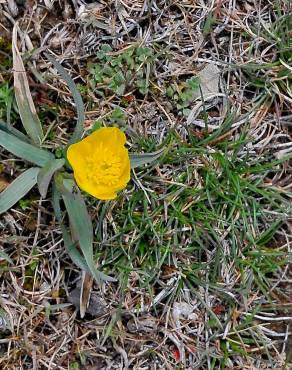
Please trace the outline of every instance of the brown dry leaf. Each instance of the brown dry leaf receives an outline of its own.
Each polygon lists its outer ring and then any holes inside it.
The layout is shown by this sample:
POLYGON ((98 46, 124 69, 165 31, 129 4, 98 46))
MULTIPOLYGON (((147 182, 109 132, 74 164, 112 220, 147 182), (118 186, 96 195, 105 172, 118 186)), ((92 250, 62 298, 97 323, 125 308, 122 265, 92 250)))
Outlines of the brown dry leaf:
POLYGON ((8 187, 9 183, 4 177, 0 176, 0 193, 6 189, 8 187))
POLYGON ((201 70, 198 74, 200 81, 201 93, 199 90, 196 94, 196 98, 200 97, 202 92, 203 99, 204 98, 215 95, 220 92, 219 91, 220 70, 219 69, 215 64, 208 64, 205 68, 201 70))
POLYGON ((20 53, 17 46, 17 38, 18 26, 16 22, 13 29, 12 43, 13 59, 13 72, 14 80, 15 96, 18 108, 22 123, 27 133, 35 143, 39 145, 43 137, 43 132, 42 127, 35 108, 34 102, 33 102, 25 69, 20 53))
POLYGON ((80 315, 82 319, 85 316, 86 310, 88 306, 91 292, 93 280, 93 277, 88 273, 84 271, 82 271, 82 279, 80 295, 80 315))

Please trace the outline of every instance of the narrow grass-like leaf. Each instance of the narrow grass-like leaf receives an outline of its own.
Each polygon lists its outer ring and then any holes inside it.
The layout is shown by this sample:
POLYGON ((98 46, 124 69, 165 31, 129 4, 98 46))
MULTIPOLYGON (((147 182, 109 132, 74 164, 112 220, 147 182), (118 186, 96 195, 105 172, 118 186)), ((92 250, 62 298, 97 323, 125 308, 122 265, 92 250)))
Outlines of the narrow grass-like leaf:
POLYGON ((164 150, 165 149, 161 149, 161 150, 155 152, 149 153, 138 154, 138 153, 129 154, 131 165, 131 167, 132 169, 152 162, 158 159, 162 154, 164 150))
POLYGON ((76 193, 72 196, 68 196, 67 192, 62 194, 62 195, 69 218, 73 239, 77 241, 84 256, 87 265, 90 272, 93 276, 98 282, 105 281, 114 281, 114 279, 104 274, 96 269, 93 258, 93 229, 91 220, 86 208, 84 200, 78 189, 76 193))
POLYGON ((55 180, 53 184, 52 199, 54 211, 55 216, 57 219, 61 224, 61 229, 62 231, 64 244, 68 254, 74 263, 80 268, 88 272, 90 272, 86 262, 76 247, 77 241, 74 243, 66 228, 62 223, 62 214, 60 202, 61 200, 61 194, 57 188, 57 183, 56 185, 55 180))
POLYGON ((43 198, 47 197, 46 196, 50 181, 51 181, 52 177, 56 171, 62 168, 65 163, 65 159, 55 159, 48 162, 47 163, 39 172, 37 179, 38 186, 40 193, 43 198))
POLYGON ((62 221, 62 214, 60 202, 61 198, 61 195, 57 188, 56 180, 55 178, 53 183, 52 190, 52 203, 54 211, 54 214, 57 220, 60 222, 62 221))
POLYGON ((7 101, 6 116, 7 126, 10 127, 11 127, 11 114, 13 98, 10 94, 7 101))
POLYGON ((0 130, 0 146, 1 146, 18 157, 40 166, 44 166, 47 162, 54 159, 54 155, 48 151, 35 147, 35 146, 21 140, 15 136, 4 131, 0 130))
POLYGON ((24 172, 13 181, 0 195, 0 214, 5 212, 18 202, 22 197, 26 195, 37 182, 37 176, 40 168, 30 168, 24 172))
POLYGON ((13 264, 13 261, 11 259, 8 255, 8 254, 3 251, 0 250, 0 259, 3 259, 12 264, 13 264))
POLYGON ((83 126, 85 118, 84 108, 84 104, 81 96, 73 80, 60 63, 56 61, 53 57, 47 54, 45 54, 47 58, 54 66, 65 81, 67 84, 69 88, 75 103, 77 111, 77 123, 71 138, 69 142, 69 144, 75 143, 76 141, 80 140, 81 137, 83 132, 83 126))
POLYGON ((268 244, 268 243, 273 237, 276 231, 278 230, 279 226, 282 222, 281 220, 278 220, 276 221, 270 225, 270 227, 266 230, 257 238, 255 242, 257 246, 264 246, 268 244))
MULTIPOLYGON (((30 141, 28 137, 20 131, 16 129, 12 126, 2 121, 0 121, 0 131, 1 131, 9 133, 15 136, 21 140, 29 143, 30 141)), ((0 133, 1 136, 1 132, 0 133)))
POLYGON ((14 82, 15 96, 21 119, 23 125, 27 133, 36 144, 39 146, 43 138, 43 132, 41 124, 37 114, 33 100, 30 91, 28 81, 25 70, 24 65, 19 52, 17 45, 17 24, 15 24, 13 30, 12 44, 13 58, 13 70, 14 82))
POLYGON ((86 271, 90 273, 90 271, 84 258, 85 257, 82 257, 80 253, 76 247, 77 241, 74 243, 64 225, 61 225, 61 229, 62 231, 64 244, 68 254, 74 263, 81 269, 86 271))

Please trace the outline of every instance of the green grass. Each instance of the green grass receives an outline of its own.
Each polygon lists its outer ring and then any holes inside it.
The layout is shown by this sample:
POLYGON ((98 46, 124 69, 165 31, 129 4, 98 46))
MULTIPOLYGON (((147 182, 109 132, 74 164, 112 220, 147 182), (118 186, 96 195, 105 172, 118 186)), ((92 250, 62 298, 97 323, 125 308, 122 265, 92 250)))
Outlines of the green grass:
MULTIPOLYGON (((248 53, 250 60, 245 63, 243 69, 248 78, 248 85, 258 88, 268 97, 270 101, 279 100, 282 102, 283 100, 291 104, 292 98, 292 71, 291 67, 292 53, 292 37, 291 33, 292 19, 291 12, 285 10, 281 1, 275 1, 274 6, 274 11, 276 16, 271 23, 266 24, 263 19, 256 29, 252 27, 253 33, 259 36, 259 39, 247 37, 250 43, 248 53)), ((289 8, 289 3, 285 5, 289 8)))
MULTIPOLYGON (((250 139, 247 133, 236 140, 226 140, 210 147, 202 141, 190 142, 183 142, 178 134, 171 133, 164 139, 169 151, 157 164, 138 171, 137 176, 145 189, 141 189, 134 177, 134 189, 129 189, 129 194, 112 205, 108 204, 104 206, 113 217, 113 222, 107 222, 107 234, 102 242, 102 233, 99 227, 99 233, 97 258, 107 273, 114 273, 120 282, 120 294, 124 297, 126 285, 134 272, 140 290, 145 292, 151 301, 165 287, 166 271, 170 270, 175 279, 173 287, 166 292, 163 298, 164 303, 158 302, 156 309, 163 314, 163 306, 170 306, 181 297, 183 287, 188 287, 195 298, 200 300, 207 310, 213 333, 213 341, 220 336, 226 325, 230 322, 233 309, 247 302, 251 294, 261 295, 272 304, 276 295, 283 293, 277 288, 270 292, 274 279, 292 259, 292 254, 278 248, 277 232, 291 216, 291 193, 280 193, 276 187, 266 184, 268 178, 280 171, 286 160, 277 161, 268 152, 260 158, 243 151, 250 139), (214 296, 228 308, 229 315, 222 321, 205 302, 200 292, 200 287, 208 288, 214 296), (228 273, 231 286, 226 285, 226 275, 228 273), (157 165, 164 176, 156 172, 157 165)), ((214 359, 214 368, 220 365, 223 369, 227 359, 239 353, 250 357, 243 343, 247 343, 250 348, 266 346, 265 338, 256 337, 248 330, 253 323, 253 314, 262 309, 260 302, 254 306, 250 315, 233 328, 234 333, 221 348, 222 360, 214 359)), ((137 144, 146 149, 147 143, 141 139, 137 144)), ((139 299, 135 308, 140 309, 139 299)), ((149 146, 154 150, 153 145, 150 140, 149 146)), ((209 357, 206 353, 203 363, 209 357)))
MULTIPOLYGON (((168 184, 151 169, 140 171, 141 175, 140 180, 147 189, 155 189, 159 186, 159 192, 146 191, 147 197, 142 189, 136 190, 122 206, 118 203, 114 221, 119 232, 113 236, 113 242, 123 243, 123 234, 130 234, 136 231, 140 231, 135 236, 135 253, 129 257, 131 261, 141 254, 145 264, 148 259, 151 267, 153 252, 157 261, 161 262, 161 251, 169 257, 177 249, 183 253, 188 252, 193 259, 198 248, 197 260, 201 263, 202 246, 207 251, 213 250, 224 234, 233 242, 229 257, 233 260, 238 254, 239 250, 247 254, 251 248, 263 246, 273 237, 273 233, 277 230, 278 221, 285 220, 284 211, 288 212, 289 204, 288 200, 274 189, 263 186, 263 181, 267 176, 269 172, 275 172, 275 166, 280 166, 279 161, 266 162, 260 163, 256 160, 248 162, 248 158, 241 160, 234 157, 234 150, 229 151, 227 146, 225 152, 219 149, 215 152, 199 146, 195 148, 189 145, 182 146, 178 141, 178 146, 173 153, 166 155, 158 166, 162 169, 167 165, 171 166, 175 169, 167 181, 172 183, 168 184), (271 217, 266 213, 272 205, 275 212, 279 211, 280 216, 271 217), (180 245, 182 238, 188 238, 188 246, 180 245), (201 165, 191 163, 194 159, 201 165), (179 231, 187 227, 190 231, 179 231), (167 207, 167 217, 163 216, 167 207), (202 157, 206 162, 202 165, 202 157)), ((215 272, 218 268, 215 257, 214 264, 209 265, 215 283, 217 277, 215 272)), ((233 141, 225 145, 236 146, 233 141)), ((125 257, 124 253, 119 253, 125 257)))
MULTIPOLYGON (((12 106, 14 100, 13 91, 12 89, 7 82, 0 84, 0 120, 4 120, 9 123, 10 123, 11 120, 12 106)), ((15 116, 15 112, 13 112, 14 114, 15 116)))
MULTIPOLYGON (((150 343, 145 359, 155 359, 156 354, 167 357, 169 368, 183 368, 173 359, 171 336, 180 339, 191 369, 195 360, 197 369, 220 369, 252 367, 256 363, 274 369, 284 338, 266 335, 262 328, 284 333, 287 327, 274 328, 273 321, 263 320, 259 317, 276 319, 291 314, 291 301, 284 277, 292 258, 288 245, 292 213, 291 204, 291 187, 280 186, 281 179, 289 176, 291 155, 277 160, 277 145, 287 141, 283 129, 279 129, 283 139, 273 141, 262 147, 255 147, 259 142, 255 128, 261 128, 262 121, 247 121, 234 130, 234 123, 247 112, 257 114, 267 102, 270 107, 281 100, 281 93, 290 98, 291 72, 286 65, 291 66, 291 16, 275 1, 274 8, 277 16, 268 27, 255 30, 260 39, 253 39, 246 33, 243 41, 250 41, 244 65, 238 67, 244 78, 234 90, 249 87, 256 98, 244 97, 242 105, 233 110, 228 104, 226 118, 217 131, 208 129, 208 107, 197 117, 207 125, 202 129, 186 123, 185 115, 194 104, 193 98, 198 86, 197 76, 186 68, 180 76, 161 68, 170 62, 185 61, 183 53, 175 60, 175 53, 168 44, 159 43, 141 47, 135 44, 121 51, 104 44, 86 66, 80 61, 81 69, 87 73, 78 86, 85 101, 86 118, 93 118, 88 133, 102 126, 119 126, 126 130, 130 152, 152 152, 164 148, 164 154, 152 164, 135 170, 127 188, 115 201, 101 202, 88 196, 87 201, 94 225, 94 257, 100 270, 116 278, 116 282, 94 287, 94 291, 103 294, 109 306, 109 314, 101 325, 87 317, 80 319, 70 308, 73 319, 68 330, 90 334, 88 347, 75 338, 71 342, 78 347, 70 360, 70 368, 77 369, 86 364, 96 343, 106 346, 110 340, 124 344, 130 354, 133 342, 142 340, 145 347, 150 343), (138 321, 148 315, 157 320, 157 331, 148 333, 129 333, 126 328, 127 315, 132 315, 138 321), (184 318, 177 326, 173 317, 175 304, 188 303, 194 308, 195 319, 184 318), (148 103, 154 102, 158 112, 161 105, 169 117, 159 112, 160 121, 146 117, 148 103), (262 50, 274 44, 274 60, 259 60, 262 50), (137 123, 135 119, 139 113, 146 120, 137 123), (195 347, 195 356, 191 356, 190 344, 195 347), (165 133, 158 131, 164 123, 165 133)), ((22 200, 11 214, 27 241, 27 249, 9 244, 7 256, 16 261, 14 268, 0 261, 4 288, 11 277, 7 271, 18 274, 14 280, 23 278, 23 286, 30 293, 49 281, 59 258, 57 283, 52 279, 56 295, 61 302, 67 302, 67 295, 80 271, 70 263, 64 252, 59 223, 52 214, 50 192, 47 200, 39 201, 35 193, 22 200), (32 252, 29 242, 35 243, 34 234, 26 229, 26 214, 37 224, 39 234, 32 252), (51 237, 56 246, 43 246, 51 237)), ((72 112, 72 106, 55 95, 55 91, 44 92, 47 104, 40 107, 41 122, 49 130, 45 145, 53 148, 61 159, 74 121, 66 116, 67 108, 72 112)), ((0 118, 17 125, 10 85, 7 81, 0 85, 0 118)), ((7 172, 23 170, 26 164, 7 157, 5 152, 3 169, 7 172)), ((203 23, 203 34, 208 35, 221 19, 214 21, 213 9, 203 23)), ((29 303, 27 317, 23 314, 28 324, 35 304, 29 303)), ((62 82, 54 80, 58 92, 67 91, 62 82)), ((273 113, 271 109, 263 119, 263 129, 273 113)), ((19 300, 21 316, 26 297, 19 300)), ((17 355, 23 351, 20 343, 15 346, 17 355)), ((52 314, 50 319, 57 322, 61 309, 56 316, 52 314)), ((44 320, 40 305, 39 323, 44 320)), ((270 135, 269 126, 261 138, 270 135)), ((29 326, 28 333, 34 333, 34 326, 29 326)), ((232 87, 228 93, 234 99, 232 87)), ((5 233, 10 234, 9 224, 5 233)))
MULTIPOLYGON (((276 294, 283 296, 280 286, 270 293, 274 279, 291 260, 292 254, 278 248, 277 233, 291 215, 291 193, 278 191, 277 187, 269 185, 269 179, 281 171, 287 159, 277 160, 266 150, 261 157, 250 153, 246 146, 252 139, 248 133, 248 122, 237 139, 217 140, 230 129, 231 115, 221 129, 209 135, 204 131, 202 140, 190 135, 184 140, 179 131, 169 130, 162 144, 156 145, 156 137, 129 136, 133 151, 154 151, 163 147, 167 148, 164 155, 154 164, 135 171, 127 192, 119 197, 117 201, 104 203, 89 199, 95 222, 96 259, 104 272, 117 278, 119 288, 115 304, 115 313, 103 332, 103 338, 116 337, 116 324, 125 309, 125 297, 134 278, 135 289, 140 292, 132 304, 132 309, 142 312, 141 294, 146 305, 151 304, 154 314, 159 317, 164 317, 169 307, 181 299, 184 289, 189 289, 192 299, 198 301, 206 312, 205 327, 210 332, 209 345, 219 344, 219 350, 203 351, 199 365, 201 369, 210 361, 210 368, 227 368, 238 354, 247 360, 253 356, 251 349, 264 348, 267 358, 267 363, 271 363, 270 344, 267 339, 251 330, 254 325, 254 315, 262 310, 261 299, 273 304, 276 294), (245 305, 251 294, 262 297, 249 311, 250 315, 241 317, 238 322, 232 324, 231 333, 222 340, 223 331, 232 320, 232 313, 245 305), (214 312, 213 306, 206 302, 203 294, 206 290, 228 310, 225 318, 214 312), (170 277, 174 278, 172 285, 168 287, 170 277), (162 297, 156 299, 162 291, 162 297)), ((102 121, 97 121, 93 129, 102 124, 125 124, 125 115, 117 108, 102 121)), ((24 203, 19 205, 24 209, 24 203)))

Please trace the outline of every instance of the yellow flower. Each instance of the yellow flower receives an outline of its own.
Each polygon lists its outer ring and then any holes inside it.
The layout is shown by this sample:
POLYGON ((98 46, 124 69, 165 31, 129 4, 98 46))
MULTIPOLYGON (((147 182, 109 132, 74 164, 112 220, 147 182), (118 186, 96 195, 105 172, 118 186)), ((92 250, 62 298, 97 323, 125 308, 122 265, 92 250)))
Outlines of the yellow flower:
POLYGON ((124 145, 126 141, 125 135, 120 129, 113 127, 100 128, 84 139, 79 142, 69 146, 67 152, 67 158, 73 169, 75 179, 79 187, 96 198, 103 200, 107 200, 116 198, 117 192, 125 188, 130 178, 130 162, 128 152, 124 145))

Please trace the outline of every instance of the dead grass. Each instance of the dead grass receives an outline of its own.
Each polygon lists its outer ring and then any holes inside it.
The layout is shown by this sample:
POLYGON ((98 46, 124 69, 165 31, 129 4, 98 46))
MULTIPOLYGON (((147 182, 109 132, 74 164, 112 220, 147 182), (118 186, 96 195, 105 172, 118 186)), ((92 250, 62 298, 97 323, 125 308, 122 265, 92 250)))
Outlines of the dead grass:
MULTIPOLYGON (((126 128, 131 151, 152 151, 164 146, 169 150, 156 165, 134 171, 131 185, 115 202, 105 203, 88 200, 95 228, 96 256, 99 267, 117 278, 117 282, 99 286, 89 281, 90 301, 84 319, 78 313, 82 275, 67 257, 63 244, 60 227, 53 214, 50 197, 43 201, 35 190, 20 204, 0 218, 0 250, 10 256, 12 264, 0 256, 0 368, 5 369, 266 369, 288 369, 291 364, 291 311, 292 305, 291 234, 291 74, 292 62, 289 43, 292 38, 285 33, 290 24, 291 6, 290 1, 242 1, 236 0, 200 1, 87 1, 26 1, 24 6, 14 1, 0 2, 0 82, 11 82, 10 33, 15 22, 19 20, 22 42, 19 47, 29 73, 30 87, 47 137, 46 146, 54 151, 66 144, 76 118, 74 103, 66 85, 47 61, 42 52, 47 51, 58 59, 79 85, 86 107, 85 132, 97 124, 115 124, 126 128), (134 66, 144 74, 135 74, 124 94, 117 94, 90 72, 91 64, 98 63, 96 54, 105 43, 112 47, 109 64, 132 47, 147 47, 153 51, 153 58, 134 66), (220 90, 191 102, 184 111, 177 106, 188 79, 204 70, 208 64, 220 70, 220 90), (136 84, 139 78, 146 81, 148 91, 142 95, 136 84), (175 86, 173 95, 166 95, 168 86, 175 86), (113 112, 118 106, 123 113, 117 117, 113 112)), ((26 165, 2 150, 1 155, 0 184, 8 182, 26 165)), ((13 103, 10 109, 11 123, 19 125, 13 103)), ((7 102, 0 99, 6 120, 7 102)))

